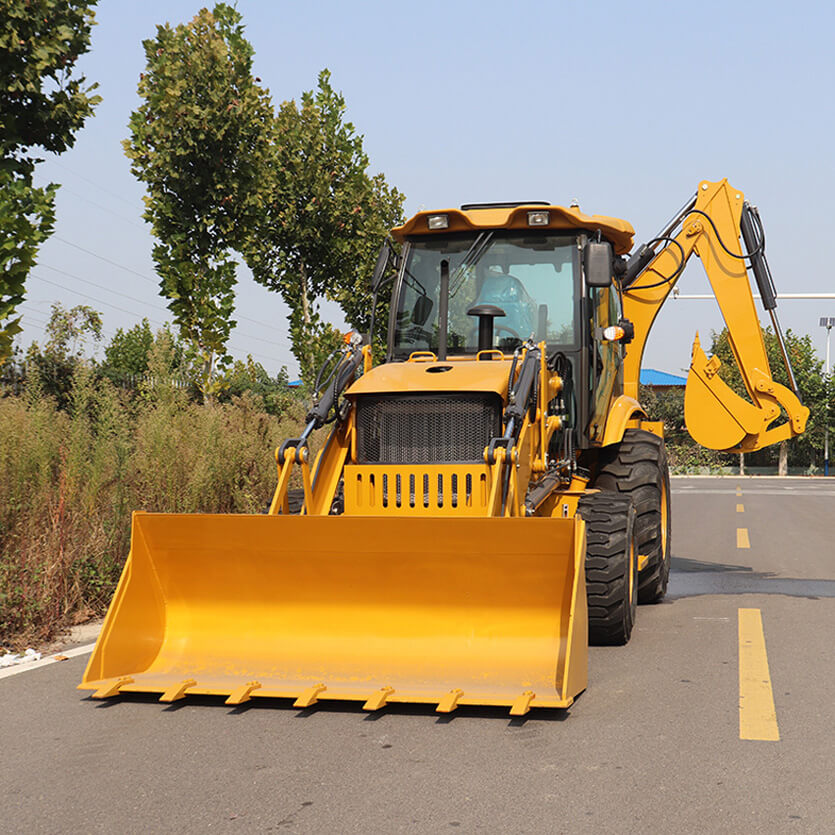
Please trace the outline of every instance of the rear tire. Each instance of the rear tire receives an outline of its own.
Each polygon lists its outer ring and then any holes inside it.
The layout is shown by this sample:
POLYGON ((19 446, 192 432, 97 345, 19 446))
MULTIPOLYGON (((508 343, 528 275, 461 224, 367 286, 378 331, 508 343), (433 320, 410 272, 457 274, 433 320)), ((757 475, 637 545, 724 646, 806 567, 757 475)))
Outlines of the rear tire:
POLYGON ((594 484, 595 488, 631 498, 637 513, 637 552, 648 557, 646 566, 638 575, 638 603, 656 603, 665 597, 669 579, 671 551, 670 475, 664 439, 645 430, 627 429, 621 443, 602 450, 602 465, 594 484))
POLYGON ((582 496, 579 501, 577 513, 585 520, 587 544, 585 570, 588 613, 589 643, 593 645, 623 645, 629 641, 635 619, 637 604, 637 574, 636 513, 629 497, 619 496, 608 493, 593 493, 582 496))

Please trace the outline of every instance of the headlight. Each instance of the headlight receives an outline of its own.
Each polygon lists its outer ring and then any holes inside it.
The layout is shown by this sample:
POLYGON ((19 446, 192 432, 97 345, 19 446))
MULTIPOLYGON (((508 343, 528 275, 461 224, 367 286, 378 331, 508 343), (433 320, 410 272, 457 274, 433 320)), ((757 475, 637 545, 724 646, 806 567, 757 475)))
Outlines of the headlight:
POLYGON ((528 226, 548 226, 550 222, 550 212, 546 211, 528 211, 527 216, 528 226))

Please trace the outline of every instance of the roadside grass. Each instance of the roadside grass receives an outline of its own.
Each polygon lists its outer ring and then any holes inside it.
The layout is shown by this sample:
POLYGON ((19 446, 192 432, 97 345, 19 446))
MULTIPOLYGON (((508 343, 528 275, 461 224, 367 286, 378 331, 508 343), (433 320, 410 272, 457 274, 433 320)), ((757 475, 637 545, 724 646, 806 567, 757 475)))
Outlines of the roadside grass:
POLYGON ((75 371, 68 410, 61 410, 33 376, 22 395, 0 397, 0 646, 13 650, 46 642, 62 629, 105 612, 129 551, 131 511, 260 513, 272 496, 277 479, 273 451, 286 437, 297 435, 303 415, 301 404, 292 404, 280 419, 264 411, 260 397, 247 392, 229 403, 200 405, 190 401, 185 393, 160 378, 132 397, 81 365, 75 371))

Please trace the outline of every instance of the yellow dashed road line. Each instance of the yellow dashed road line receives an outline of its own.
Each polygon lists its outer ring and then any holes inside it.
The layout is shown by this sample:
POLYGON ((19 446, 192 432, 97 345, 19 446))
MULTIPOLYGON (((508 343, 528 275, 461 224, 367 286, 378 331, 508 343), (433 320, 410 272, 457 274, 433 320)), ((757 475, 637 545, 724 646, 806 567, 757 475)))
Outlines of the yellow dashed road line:
POLYGON ((748 529, 743 527, 741 528, 737 528, 737 549, 750 549, 750 545, 748 529))
POLYGON ((760 609, 747 609, 739 608, 738 613, 739 666, 739 737, 744 740, 776 741, 780 740, 770 676, 760 609))
POLYGON ((740 513, 744 512, 744 505, 739 503, 736 506, 736 513, 740 513))

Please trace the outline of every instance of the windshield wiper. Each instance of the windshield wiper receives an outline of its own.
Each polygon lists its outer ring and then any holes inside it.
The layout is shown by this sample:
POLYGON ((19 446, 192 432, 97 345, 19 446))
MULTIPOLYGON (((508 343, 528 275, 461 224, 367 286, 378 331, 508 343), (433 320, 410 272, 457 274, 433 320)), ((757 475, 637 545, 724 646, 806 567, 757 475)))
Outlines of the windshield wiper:
POLYGON ((475 239, 458 266, 450 276, 449 283, 449 298, 454 297, 464 284, 466 279, 466 271, 475 266, 487 250, 494 234, 493 231, 480 233, 475 239))

